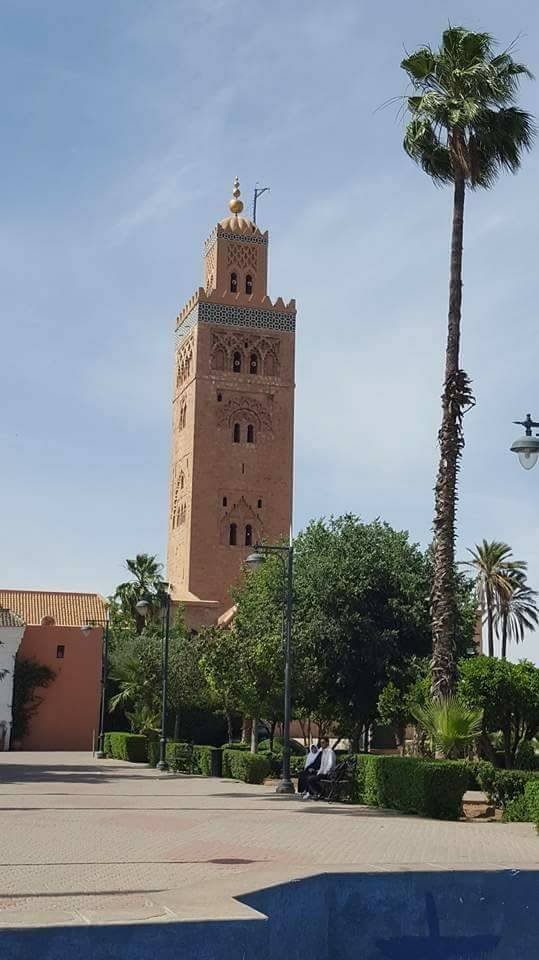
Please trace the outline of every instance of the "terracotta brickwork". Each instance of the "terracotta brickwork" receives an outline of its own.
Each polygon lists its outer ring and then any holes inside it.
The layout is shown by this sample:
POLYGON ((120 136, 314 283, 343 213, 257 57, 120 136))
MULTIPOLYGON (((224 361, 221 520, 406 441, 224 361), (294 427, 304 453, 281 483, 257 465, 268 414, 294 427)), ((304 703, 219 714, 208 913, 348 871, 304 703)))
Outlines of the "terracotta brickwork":
POLYGON ((262 234, 256 225, 242 217, 239 190, 236 184, 231 215, 217 225, 206 243, 205 283, 184 307, 177 320, 173 402, 168 561, 168 575, 174 599, 185 602, 188 620, 197 627, 201 622, 214 622, 231 604, 230 590, 240 574, 242 561, 258 541, 275 542, 289 535, 292 503, 295 302, 271 301, 267 293, 267 232, 262 234))

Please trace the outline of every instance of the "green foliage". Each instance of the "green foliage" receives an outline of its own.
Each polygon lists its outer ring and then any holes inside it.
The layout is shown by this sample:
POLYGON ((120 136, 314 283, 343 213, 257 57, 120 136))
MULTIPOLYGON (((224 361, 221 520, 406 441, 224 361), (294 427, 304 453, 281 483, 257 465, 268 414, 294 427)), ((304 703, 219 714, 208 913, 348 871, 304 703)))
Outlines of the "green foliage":
POLYGON ((504 809, 502 818, 504 822, 527 822, 533 818, 531 818, 525 791, 524 794, 517 796, 514 800, 510 801, 504 809))
POLYGON ((148 758, 147 747, 147 740, 145 736, 136 734, 121 732, 113 732, 105 735, 105 754, 115 759, 137 763, 142 763, 147 762, 148 758))
POLYGON ((522 151, 530 148, 533 140, 534 128, 532 117, 514 106, 519 83, 522 76, 531 76, 527 68, 513 60, 508 51, 496 52, 493 37, 486 33, 475 33, 458 26, 451 26, 443 32, 441 46, 437 51, 425 46, 406 57, 401 64, 412 84, 413 94, 406 98, 410 119, 405 133, 404 150, 437 182, 451 182, 460 176, 473 187, 490 187, 504 169, 515 173, 519 168, 522 151))
POLYGON ((524 795, 526 784, 532 781, 539 781, 539 774, 532 771, 508 770, 501 770, 491 766, 482 765, 478 775, 478 779, 481 789, 486 793, 488 801, 498 808, 506 809, 510 803, 519 797, 524 795))
POLYGON ((438 700, 430 701, 423 705, 417 704, 411 709, 421 728, 431 740, 434 750, 439 750, 446 759, 453 757, 466 747, 471 745, 481 732, 482 724, 482 711, 467 706, 456 697, 452 696, 438 700))
POLYGON ((223 776, 241 780, 247 783, 258 784, 262 784, 270 772, 270 762, 263 756, 244 751, 231 749, 223 749, 223 776))
POLYGON ((37 690, 47 688, 54 680, 56 675, 54 671, 34 658, 17 657, 15 661, 14 674, 12 710, 13 724, 12 733, 14 739, 20 739, 29 734, 31 720, 38 710, 43 698, 37 694, 37 690))
POLYGON ((381 723, 393 727, 399 745, 403 750, 405 730, 408 725, 415 723, 415 716, 414 711, 417 706, 424 706, 429 702, 430 694, 429 661, 425 658, 412 657, 401 665, 392 668, 390 672, 391 678, 382 690, 379 696, 377 705, 378 717, 381 723))
POLYGON ((438 819, 457 820, 461 813, 463 796, 467 788, 468 774, 462 765, 449 761, 429 761, 420 759, 370 755, 356 757, 356 788, 354 792, 354 801, 368 805, 392 808, 409 813, 416 813, 438 819))
POLYGON ((534 823, 539 832, 539 780, 536 779, 527 783, 525 789, 525 797, 527 812, 530 821, 534 823))
POLYGON ((523 561, 511 560, 511 549, 506 543, 494 541, 490 542, 483 540, 481 545, 476 545, 475 550, 469 550, 473 560, 466 562, 475 571, 478 601, 486 612, 488 635, 489 656, 494 656, 494 635, 493 631, 496 611, 500 609, 500 605, 505 606, 512 593, 522 584, 527 564, 523 561))
MULTIPOLYGON (((273 751, 270 751, 270 742, 269 738, 260 742, 258 749, 259 753, 271 752, 282 757, 284 743, 282 738, 278 737, 273 737, 273 751)), ((291 739, 289 742, 291 756, 293 755, 301 757, 304 759, 306 754, 305 748, 295 740, 291 739)))
POLYGON ((117 586, 113 599, 120 605, 123 612, 128 614, 138 634, 142 633, 146 623, 145 618, 136 611, 136 604, 142 600, 148 601, 149 607, 149 622, 158 620, 160 611, 165 601, 168 585, 162 578, 163 567, 156 557, 143 553, 138 555, 133 559, 126 559, 125 566, 134 578, 117 586))
POLYGON ((480 656, 460 661, 458 691, 460 698, 469 706, 483 711, 484 730, 488 733, 502 732, 506 768, 515 767, 518 748, 523 741, 532 738, 539 729, 539 669, 527 660, 517 664, 491 657, 480 656))
POLYGON ((536 753, 533 743, 529 740, 523 740, 520 744, 517 750, 515 764, 516 769, 525 770, 539 770, 539 758, 536 753))

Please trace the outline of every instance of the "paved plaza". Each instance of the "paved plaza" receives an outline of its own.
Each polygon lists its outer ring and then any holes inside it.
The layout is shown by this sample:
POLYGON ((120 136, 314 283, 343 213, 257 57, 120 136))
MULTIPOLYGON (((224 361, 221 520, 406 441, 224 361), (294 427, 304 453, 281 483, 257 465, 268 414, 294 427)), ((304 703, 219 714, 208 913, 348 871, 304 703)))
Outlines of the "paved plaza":
POLYGON ((531 825, 488 822, 447 823, 361 807, 305 802, 298 797, 277 797, 273 785, 253 786, 222 779, 166 775, 138 765, 98 760, 81 753, 12 753, 0 755, 0 803, 2 811, 0 926, 62 925, 214 918, 241 918, 253 914, 251 909, 233 898, 262 887, 323 872, 524 868, 539 867, 539 839, 531 825))

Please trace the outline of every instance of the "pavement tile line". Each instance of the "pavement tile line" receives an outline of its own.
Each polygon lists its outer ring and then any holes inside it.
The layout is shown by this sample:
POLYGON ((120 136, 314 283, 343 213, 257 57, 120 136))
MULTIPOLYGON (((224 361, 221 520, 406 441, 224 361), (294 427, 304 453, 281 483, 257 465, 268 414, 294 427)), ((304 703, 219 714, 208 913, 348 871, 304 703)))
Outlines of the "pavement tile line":
POLYGON ((182 919, 247 919, 250 908, 235 899, 249 892, 327 872, 358 872, 539 869, 539 842, 531 824, 448 823, 365 808, 309 803, 295 797, 278 797, 271 784, 259 787, 223 780, 195 777, 156 777, 154 770, 139 765, 93 760, 85 754, 8 753, 0 756, 0 807, 4 816, 1 856, 0 927, 177 922, 182 919), (129 799, 133 806, 116 804, 118 798, 129 799))

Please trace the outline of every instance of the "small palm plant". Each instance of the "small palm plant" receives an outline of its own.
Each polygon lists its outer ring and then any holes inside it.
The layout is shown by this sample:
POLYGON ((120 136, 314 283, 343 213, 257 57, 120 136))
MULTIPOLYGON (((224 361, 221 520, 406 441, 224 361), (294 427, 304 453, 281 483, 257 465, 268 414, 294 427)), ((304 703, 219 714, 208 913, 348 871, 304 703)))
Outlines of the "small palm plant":
POLYGON ((453 694, 445 698, 434 700, 422 706, 416 705, 412 709, 412 713, 421 729, 431 741, 433 752, 441 753, 445 759, 453 758, 461 754, 465 748, 471 746, 476 739, 481 734, 482 726, 482 711, 468 707, 453 694))

